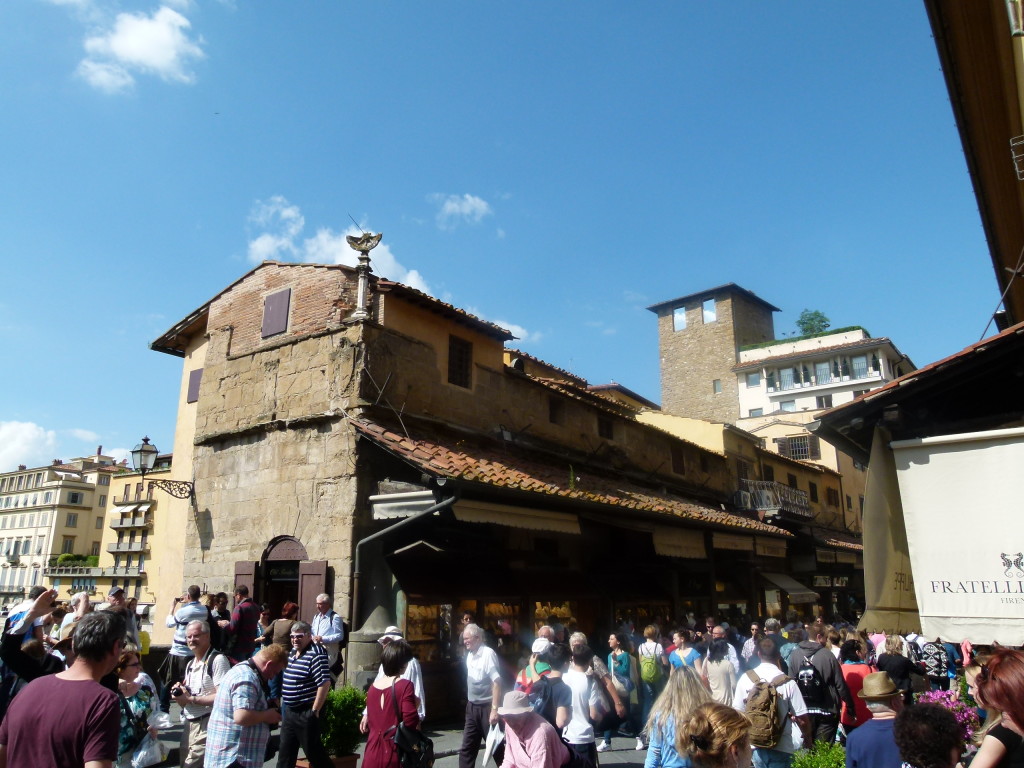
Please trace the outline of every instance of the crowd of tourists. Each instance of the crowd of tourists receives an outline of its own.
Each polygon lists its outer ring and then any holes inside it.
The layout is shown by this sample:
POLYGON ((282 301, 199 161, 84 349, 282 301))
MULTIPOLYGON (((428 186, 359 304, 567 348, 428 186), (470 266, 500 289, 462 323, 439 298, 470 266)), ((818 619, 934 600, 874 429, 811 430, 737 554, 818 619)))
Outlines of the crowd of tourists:
MULTIPOLYGON (((638 627, 627 621, 607 637, 607 651, 582 633, 554 624, 540 628, 512 681, 498 654, 487 644, 488 634, 467 615, 462 630, 467 699, 459 768, 474 768, 483 748, 485 765, 492 757, 500 768, 593 768, 617 738, 626 737, 637 751, 646 750, 644 768, 771 768, 791 766, 796 752, 820 742, 845 744, 847 768, 954 768, 964 756, 962 731, 950 710, 932 703, 914 703, 914 692, 950 690, 951 681, 966 673, 972 696, 988 717, 969 750, 973 768, 1024 765, 1024 652, 997 647, 990 651, 918 636, 861 632, 847 624, 830 625, 820 620, 753 621, 739 629, 708 618, 668 631, 654 624, 638 627)), ((382 673, 371 690, 366 768, 398 768, 397 754, 385 738, 399 721, 415 729, 423 705, 406 667, 414 660, 407 644, 397 641, 385 649, 382 673)))
POLYGON ((86 594, 75 595, 67 607, 56 603, 56 591, 38 587, 9 614, 0 645, 0 768, 10 765, 38 768, 106 768, 157 764, 166 757, 157 736, 158 729, 172 726, 168 713, 171 701, 179 705, 182 724, 179 765, 189 768, 246 768, 263 765, 271 756, 270 728, 280 726, 278 768, 294 768, 300 747, 313 768, 326 768, 332 764, 320 740, 319 714, 340 671, 345 629, 327 594, 317 596, 315 614, 300 621, 295 603, 286 603, 279 619, 251 600, 246 585, 235 589, 233 609, 227 610, 227 595, 203 596, 198 586, 192 586, 170 606, 165 624, 175 629, 172 647, 155 680, 142 671, 138 620, 121 587, 110 590, 105 604, 94 610, 86 594))

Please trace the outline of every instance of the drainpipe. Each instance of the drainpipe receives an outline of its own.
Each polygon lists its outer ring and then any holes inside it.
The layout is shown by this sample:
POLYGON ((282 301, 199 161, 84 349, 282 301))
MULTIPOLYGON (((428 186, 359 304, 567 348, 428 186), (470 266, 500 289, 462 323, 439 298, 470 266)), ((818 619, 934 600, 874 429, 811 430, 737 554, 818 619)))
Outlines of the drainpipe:
MULTIPOLYGON (((416 514, 397 523, 374 533, 356 543, 350 602, 350 614, 351 625, 354 629, 360 625, 357 621, 357 612, 360 607, 359 602, 359 592, 361 577, 361 553, 364 545, 383 537, 452 505, 458 498, 457 491, 449 497, 416 514)), ((437 483, 442 484, 445 479, 439 479, 437 483)))

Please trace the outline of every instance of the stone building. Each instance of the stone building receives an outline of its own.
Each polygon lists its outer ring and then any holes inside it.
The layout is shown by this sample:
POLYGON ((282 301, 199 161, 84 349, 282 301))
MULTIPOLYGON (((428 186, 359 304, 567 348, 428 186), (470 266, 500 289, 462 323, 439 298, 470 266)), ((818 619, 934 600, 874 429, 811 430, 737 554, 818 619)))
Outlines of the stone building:
POLYGON ((273 608, 296 598, 305 617, 311 615, 316 592, 329 591, 356 631, 349 649, 349 675, 357 677, 374 669, 377 634, 389 623, 403 625, 424 665, 435 713, 451 705, 458 619, 468 609, 497 637, 503 653, 516 664, 521 640, 546 619, 592 631, 611 629, 621 620, 644 622, 713 610, 736 616, 764 612, 757 573, 782 571, 792 534, 752 513, 733 512, 735 484, 724 455, 638 422, 636 395, 619 386, 591 391, 585 381, 532 357, 504 349, 509 332, 407 286, 368 276, 366 308, 357 307, 358 272, 345 266, 265 262, 219 293, 151 344, 154 349, 184 358, 178 434, 191 436, 190 447, 175 439, 175 463, 190 453, 195 485, 196 514, 184 517, 184 579, 222 590, 243 582, 273 608))

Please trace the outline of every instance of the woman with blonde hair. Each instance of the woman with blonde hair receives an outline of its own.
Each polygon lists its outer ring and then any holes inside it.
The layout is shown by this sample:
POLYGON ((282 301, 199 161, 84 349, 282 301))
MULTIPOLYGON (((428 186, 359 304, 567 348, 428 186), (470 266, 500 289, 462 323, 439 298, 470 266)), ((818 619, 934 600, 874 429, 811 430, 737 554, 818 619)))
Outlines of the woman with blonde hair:
POLYGON ((887 673, 899 689, 903 692, 905 704, 913 704, 913 698, 911 673, 924 674, 923 665, 915 663, 903 655, 904 640, 899 634, 891 634, 886 637, 884 651, 878 655, 876 664, 879 671, 883 671, 887 673))
POLYGON ((684 666, 676 669, 670 677, 664 691, 652 707, 645 729, 649 743, 647 756, 644 764, 645 768, 688 768, 690 761, 683 756, 686 746, 681 740, 681 731, 678 726, 686 722, 693 711, 699 706, 710 701, 710 696, 693 667, 684 666))
POLYGON ((749 739, 750 722, 745 716, 729 706, 712 702, 699 705, 684 723, 678 738, 685 748, 684 757, 688 758, 693 768, 747 768, 751 765, 753 752, 749 739))

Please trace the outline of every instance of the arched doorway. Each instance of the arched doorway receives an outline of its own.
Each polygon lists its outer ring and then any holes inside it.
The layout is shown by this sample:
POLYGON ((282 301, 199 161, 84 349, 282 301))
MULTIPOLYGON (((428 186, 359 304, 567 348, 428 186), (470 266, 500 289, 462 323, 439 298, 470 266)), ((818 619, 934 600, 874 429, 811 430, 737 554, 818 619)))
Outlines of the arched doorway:
POLYGON ((305 546, 297 539, 290 536, 278 536, 271 540, 263 552, 259 562, 237 562, 235 570, 235 584, 250 584, 256 601, 268 605, 273 618, 278 617, 284 602, 297 602, 300 608, 300 619, 310 621, 316 609, 315 600, 317 594, 327 591, 328 574, 327 561, 310 561, 305 546))

